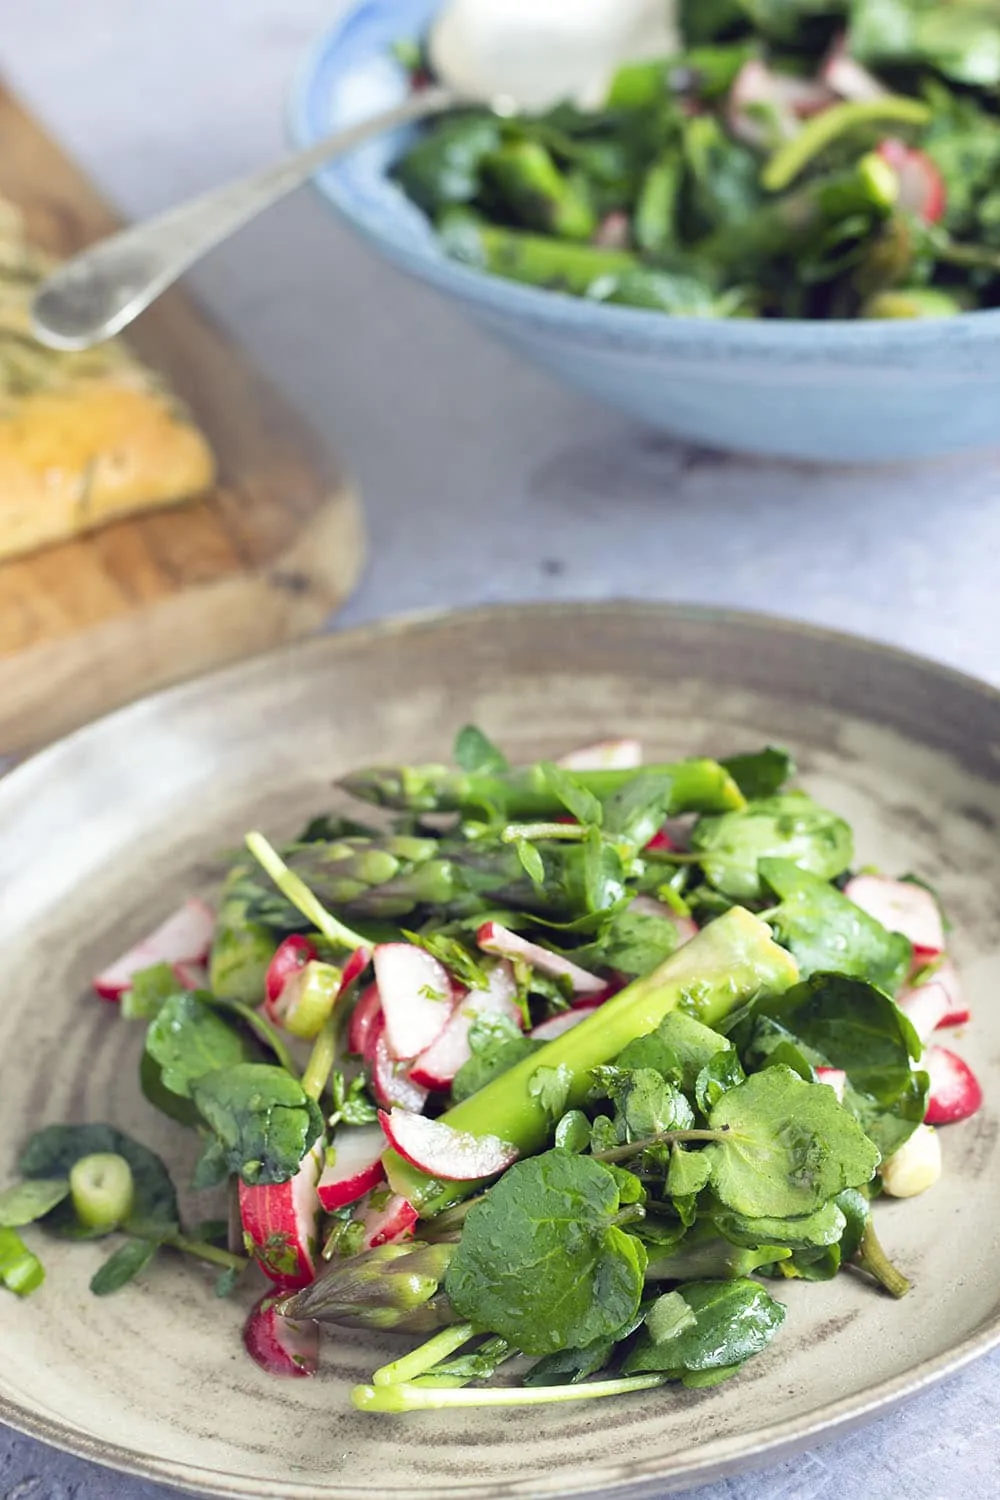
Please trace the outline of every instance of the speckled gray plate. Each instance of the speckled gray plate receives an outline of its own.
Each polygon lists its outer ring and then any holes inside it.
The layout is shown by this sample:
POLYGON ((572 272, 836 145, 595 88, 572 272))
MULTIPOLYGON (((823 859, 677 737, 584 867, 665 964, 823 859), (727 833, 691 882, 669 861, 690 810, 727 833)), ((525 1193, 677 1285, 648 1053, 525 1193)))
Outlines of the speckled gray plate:
POLYGON ((29 1301, 0 1297, 0 1420, 103 1463, 209 1494, 277 1500, 477 1500, 505 1496, 654 1496, 774 1458, 857 1422, 1000 1342, 997 1102, 1000 1098, 1000 840, 1000 696, 985 686, 885 648, 766 619, 681 608, 608 605, 518 609, 419 619, 319 640, 136 705, 54 747, 0 782, 0 951, 4 955, 0 1034, 0 1137, 5 1164, 26 1132, 48 1120, 112 1120, 160 1150, 183 1175, 193 1155, 188 1139, 145 1105, 135 1080, 142 1035, 89 993, 88 977, 191 891, 212 892, 225 850, 253 823, 282 836, 328 802, 331 777, 369 760, 441 758, 457 725, 474 718, 518 757, 553 752, 614 731, 640 734, 652 756, 726 752, 777 739, 797 752, 805 785, 853 821, 861 859, 934 879, 955 921, 954 943, 975 1015, 958 1047, 976 1064, 988 1101, 976 1119, 945 1132, 945 1179, 924 1199, 878 1206, 880 1234, 916 1286, 897 1304, 847 1275, 831 1285, 782 1288, 791 1313, 774 1349, 717 1392, 674 1391, 549 1411, 372 1418, 353 1413, 346 1393, 397 1345, 359 1333, 329 1337, 319 1378, 282 1384, 260 1373, 240 1352, 241 1305, 214 1300, 210 1279, 190 1265, 165 1262, 121 1295, 99 1302, 86 1289, 101 1247, 45 1245, 49 1282, 29 1301))

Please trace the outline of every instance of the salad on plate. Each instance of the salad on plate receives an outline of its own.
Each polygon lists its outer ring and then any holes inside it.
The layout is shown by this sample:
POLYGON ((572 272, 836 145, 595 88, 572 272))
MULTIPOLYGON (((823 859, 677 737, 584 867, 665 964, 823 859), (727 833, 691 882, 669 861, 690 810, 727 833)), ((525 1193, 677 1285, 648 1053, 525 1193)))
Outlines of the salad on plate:
POLYGON ((201 1143, 191 1186, 214 1192, 224 1213, 184 1226, 171 1173, 158 1155, 110 1124, 50 1124, 22 1145, 18 1182, 0 1194, 0 1283, 23 1297, 42 1285, 44 1251, 25 1242, 27 1225, 71 1240, 111 1239, 111 1251, 90 1282, 96 1296, 117 1292, 167 1254, 185 1254, 215 1269, 217 1295, 255 1298, 243 1335, 248 1354, 270 1373, 304 1378, 320 1368, 320 1329, 357 1328, 402 1335, 401 1352, 352 1393, 355 1407, 372 1413, 597 1399, 667 1385, 714 1387, 772 1344, 786 1317, 782 1285, 851 1275, 863 1295, 904 1296, 910 1283, 877 1238, 878 1196, 910 1197, 931 1187, 942 1170, 938 1127, 974 1115, 982 1094, 971 1067, 935 1034, 969 1021, 937 896, 921 878, 857 867, 849 823, 788 783, 795 770, 785 750, 644 765, 638 743, 624 738, 516 768, 479 728, 459 733, 452 763, 371 768, 343 778, 348 810, 318 816, 288 845, 249 832, 214 907, 195 897, 96 976, 96 993, 146 1033, 138 1077, 145 1098, 201 1143))
MULTIPOLYGON (((795 318, 939 318, 1000 303, 1000 6, 993 0, 677 0, 678 52, 623 67, 595 109, 567 103, 541 115, 501 118, 487 109, 468 109, 429 126, 398 160, 393 173, 405 193, 431 218, 448 253, 491 274, 595 300, 686 316, 795 318)), ((399 50, 418 87, 430 77, 424 48, 409 44, 399 50)))

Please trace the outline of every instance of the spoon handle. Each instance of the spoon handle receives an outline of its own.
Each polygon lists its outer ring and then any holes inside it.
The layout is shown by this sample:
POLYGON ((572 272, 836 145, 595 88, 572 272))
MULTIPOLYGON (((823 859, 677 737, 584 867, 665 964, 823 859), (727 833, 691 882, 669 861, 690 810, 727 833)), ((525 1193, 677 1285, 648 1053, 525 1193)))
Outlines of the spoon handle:
POLYGON ((39 288, 32 305, 33 329, 40 342, 58 349, 85 349, 121 331, 197 260, 264 210, 309 179, 323 164, 386 131, 445 112, 459 101, 453 91, 437 86, 410 95, 402 104, 342 131, 251 176, 209 192, 105 239, 58 268, 39 288))

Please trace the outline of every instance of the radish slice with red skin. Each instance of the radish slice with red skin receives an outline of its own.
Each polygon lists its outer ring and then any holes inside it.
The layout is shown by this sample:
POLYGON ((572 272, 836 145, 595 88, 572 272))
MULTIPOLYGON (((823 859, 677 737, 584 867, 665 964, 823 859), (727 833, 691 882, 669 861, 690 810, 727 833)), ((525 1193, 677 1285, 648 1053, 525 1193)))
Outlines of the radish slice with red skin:
POLYGON ((897 1005, 907 1016, 922 1041, 926 1043, 934 1031, 942 1025, 951 1008, 947 992, 940 983, 931 981, 906 991, 897 998, 897 1005))
MULTIPOLYGON (((623 210, 612 210, 604 217, 593 237, 592 243, 603 248, 616 249, 629 249, 632 243, 631 226, 629 217, 623 210)), ((598 768, 609 766, 608 762, 602 761, 598 763, 598 768)), ((587 769, 591 767, 577 765, 575 769, 587 769)), ((565 760, 559 763, 565 765, 565 760)))
POLYGON ((939 1024, 942 1027, 952 1027, 966 1024, 971 1018, 971 1013, 965 1002, 961 982, 957 968, 950 958, 946 957, 936 963, 932 971, 932 980, 944 989, 949 1001, 949 1010, 939 1024))
POLYGON ((511 965, 505 960, 500 960, 490 969, 488 989, 472 989, 459 1000, 443 1033, 412 1065, 409 1076, 412 1082, 431 1090, 443 1090, 449 1087, 459 1070, 472 1056, 468 1036, 475 1021, 483 1015, 504 1016, 518 1026, 523 1026, 523 1016, 516 1002, 517 987, 511 965))
POLYGON ((429 1091, 415 1082, 409 1075, 411 1064, 406 1061, 396 1061, 390 1054, 383 1020, 374 1046, 371 1067, 371 1083, 378 1103, 387 1109, 398 1106, 419 1114, 426 1105, 429 1091))
POLYGON ((670 836, 665 830, 661 829, 653 837, 645 847, 645 852, 673 852, 677 849, 670 836))
POLYGON ((378 945, 374 951, 375 976, 386 1024, 386 1041, 391 1056, 397 1060, 412 1060, 431 1045, 447 1025, 454 1003, 454 995, 451 980, 445 967, 428 952, 409 942, 378 945))
POLYGON ((344 965, 341 984, 341 993, 346 992, 349 988, 364 972, 372 961, 373 951, 366 947, 359 947, 352 952, 344 965))
POLYGON ((411 1234, 418 1220, 418 1214, 406 1198, 399 1195, 376 1193, 359 1218, 364 1225, 363 1249, 372 1249, 406 1238, 411 1234))
POLYGON ((281 1299, 280 1294, 270 1293, 261 1298, 249 1315, 242 1334, 247 1354, 267 1373, 286 1378, 300 1378, 314 1376, 319 1368, 320 1328, 317 1322, 310 1320, 295 1320, 284 1317, 275 1310, 281 1299))
MULTIPOLYGON (((631 738, 606 740, 580 748, 562 757, 556 762, 561 768, 572 771, 584 771, 608 769, 630 770, 640 768, 643 763, 642 746, 638 740, 631 738)), ((629 221, 625 217, 626 229, 629 221)))
POLYGON ((247 1248, 270 1279, 284 1286, 297 1287, 309 1284, 315 1277, 317 1246, 317 1222, 320 1208, 317 1187, 323 1160, 323 1147, 317 1144, 305 1157, 295 1177, 282 1184, 251 1186, 239 1181, 240 1212, 247 1248))
POLYGON ((752 58, 743 64, 731 87, 725 111, 727 123, 736 138, 753 147, 773 146, 775 127, 780 139, 788 139, 796 134, 801 121, 821 112, 835 102, 836 96, 826 82, 774 72, 758 58, 752 58), (770 119, 756 118, 753 112, 754 106, 764 106, 769 110, 770 119))
POLYGON ((382 1023, 381 998, 376 984, 372 983, 360 995, 353 1009, 348 1026, 347 1039, 348 1050, 352 1055, 364 1057, 367 1061, 371 1061, 374 1043, 382 1023))
POLYGON ((947 192, 944 179, 935 162, 924 152, 896 138, 889 138, 882 141, 877 149, 878 153, 895 171, 899 184, 898 206, 915 214, 925 223, 937 223, 943 218, 947 205, 947 192))
POLYGON ((602 1002, 591 1002, 585 1005, 579 1005, 568 1011, 560 1013, 540 1023, 529 1033, 532 1040, 548 1042, 563 1035, 586 1019, 602 1002))
POLYGON ((843 1103, 848 1080, 847 1075, 843 1070, 831 1067, 817 1067, 815 1070, 818 1081, 833 1088, 839 1102, 843 1103))
POLYGON ((634 898, 628 910, 638 913, 660 917, 671 922, 678 934, 678 946, 682 946, 698 934, 699 928, 691 917, 678 913, 664 903, 658 901, 651 897, 641 895, 634 898))
POLYGON ((958 1122, 975 1114, 981 1106, 983 1098, 981 1086, 968 1064, 954 1052, 939 1046, 933 1046, 926 1050, 918 1065, 920 1069, 926 1071, 930 1078, 930 1094, 924 1123, 935 1125, 958 1122))
POLYGON ((604 993, 606 982, 562 956, 551 952, 540 945, 529 941, 496 922, 486 922, 477 931, 477 942, 482 951, 525 960, 532 968, 550 977, 569 979, 575 995, 590 995, 604 993))
POLYGON ((359 1127, 341 1127, 333 1141, 334 1155, 332 1165, 325 1165, 318 1184, 318 1196, 323 1209, 329 1213, 357 1201, 384 1180, 385 1175, 381 1160, 385 1147, 385 1138, 379 1124, 359 1127))
POLYGON ((211 907, 198 898, 186 902, 163 923, 99 974, 93 982, 95 990, 102 999, 117 1000, 129 989, 135 973, 159 963, 178 964, 204 964, 208 958, 215 927, 215 915, 211 907))
POLYGON ((380 1112, 379 1118, 389 1144, 405 1159, 420 1170, 444 1181, 472 1181, 495 1176, 505 1170, 518 1159, 519 1153, 516 1147, 492 1135, 477 1136, 456 1130, 444 1123, 395 1108, 390 1113, 380 1112))
POLYGON ((265 975, 265 1010, 272 1020, 278 1020, 272 1009, 279 1000, 287 982, 309 962, 318 959, 319 953, 313 942, 303 935, 290 935, 282 941, 272 958, 265 975))
POLYGON ((890 91, 866 68, 849 54, 846 33, 841 33, 833 43, 820 69, 819 79, 841 99, 854 102, 870 101, 886 97, 890 91))
POLYGON ((173 965, 174 973, 178 981, 188 991, 208 990, 209 986, 209 975, 207 967, 201 964, 185 962, 173 965))
POLYGON ((897 880, 879 875, 859 875, 850 880, 844 888, 844 895, 889 930, 901 933, 911 941, 917 954, 925 961, 944 952, 945 940, 942 918, 937 902, 929 891, 914 882, 897 880))

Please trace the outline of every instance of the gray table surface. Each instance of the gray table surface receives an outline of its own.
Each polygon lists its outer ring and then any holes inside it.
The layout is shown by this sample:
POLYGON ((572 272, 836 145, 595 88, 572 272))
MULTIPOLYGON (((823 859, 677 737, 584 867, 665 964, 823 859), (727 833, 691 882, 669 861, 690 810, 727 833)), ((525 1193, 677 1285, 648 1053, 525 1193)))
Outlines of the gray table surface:
MULTIPOLYGON (((918 467, 841 470, 728 457, 675 445, 561 390, 491 343, 433 295, 375 261, 311 192, 302 192, 218 252, 192 278, 204 299, 338 448, 362 485, 371 533, 370 567, 338 627, 407 609, 526 599, 636 597, 732 604, 794 616, 899 643, 1000 683, 996 561, 1000 551, 1000 451, 918 467)), ((301 53, 337 12, 340 0, 72 0, 0 5, 0 67, 124 212, 138 217, 269 160, 283 145, 283 99, 301 53)), ((869 1427, 780 1467, 696 1492, 707 1500, 938 1500, 1000 1495, 1000 1359, 978 1363, 869 1427)), ((120 1478, 0 1428, 0 1500, 169 1500, 172 1490, 120 1478)))

